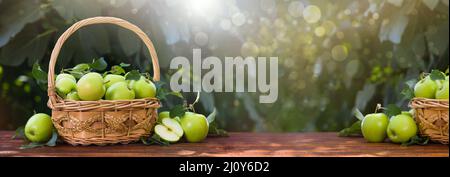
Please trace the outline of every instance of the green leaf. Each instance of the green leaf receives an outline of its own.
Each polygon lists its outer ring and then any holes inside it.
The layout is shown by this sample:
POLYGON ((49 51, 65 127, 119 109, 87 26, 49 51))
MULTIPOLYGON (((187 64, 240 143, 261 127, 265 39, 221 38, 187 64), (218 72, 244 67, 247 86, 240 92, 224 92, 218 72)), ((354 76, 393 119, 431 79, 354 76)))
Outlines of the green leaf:
POLYGON ((79 71, 69 71, 71 70, 67 71, 69 74, 73 75, 76 79, 80 79, 81 77, 87 73, 87 71, 83 72, 79 71))
POLYGON ((420 145, 424 145, 428 144, 429 140, 429 137, 422 137, 418 135, 417 135, 413 137, 408 142, 402 143, 402 146, 420 145))
POLYGON ((125 70, 121 67, 123 66, 114 65, 116 66, 112 66, 111 71, 108 71, 112 74, 122 75, 125 74, 125 70))
POLYGON ((154 135, 150 137, 141 137, 141 142, 145 145, 151 145, 155 144, 159 145, 166 146, 170 145, 170 143, 166 141, 165 141, 162 139, 155 133, 156 134, 152 134, 154 135))
POLYGON ((45 142, 46 143, 41 143, 31 142, 27 144, 20 146, 20 149, 29 149, 34 148, 47 146, 52 147, 56 146, 56 143, 58 139, 58 135, 55 129, 53 129, 52 136, 49 141, 45 142))
POLYGON ((40 63, 35 63, 33 66, 32 70, 32 74, 34 78, 34 79, 39 80, 47 80, 48 78, 48 76, 46 72, 42 70, 42 69, 39 64, 40 63))
POLYGON ((17 128, 14 135, 10 138, 13 139, 19 139, 17 138, 21 139, 25 139, 26 138, 25 135, 24 130, 24 126, 21 126, 17 128))
POLYGON ((54 129, 53 128, 52 135, 52 136, 50 140, 44 145, 52 147, 57 145, 56 144, 56 143, 58 139, 58 134, 56 130, 54 129))
POLYGON ((38 63, 36 62, 33 66, 32 71, 32 75, 33 77, 36 81, 39 87, 44 90, 47 90, 48 85, 47 84, 48 77, 46 72, 42 70, 42 69, 38 63))
POLYGON ((217 124, 213 122, 209 126, 208 136, 214 136, 227 137, 229 136, 227 131, 224 130, 217 127, 217 124))
POLYGON ((401 114, 402 110, 397 106, 393 104, 390 104, 390 106, 389 104, 385 110, 386 115, 389 117, 395 116, 401 114))
POLYGON ((97 59, 94 60, 89 66, 93 69, 97 71, 102 71, 106 69, 107 67, 107 63, 102 56, 101 58, 97 59))
POLYGON ((182 99, 184 98, 181 92, 169 92, 168 94, 175 96, 182 99))
POLYGON ((410 100, 415 97, 414 90, 408 87, 406 87, 401 91, 401 95, 403 95, 403 98, 407 100, 410 100))
POLYGON ((126 80, 139 80, 141 77, 141 75, 138 70, 133 70, 129 72, 125 75, 126 80))
POLYGON ((84 72, 89 70, 90 69, 90 65, 85 63, 82 63, 77 65, 71 69, 73 71, 84 72))
POLYGON ((438 70, 432 70, 431 75, 430 73, 430 78, 433 80, 445 80, 446 77, 444 73, 438 70))
POLYGON ((177 105, 175 106, 171 109, 169 114, 171 118, 172 117, 183 117, 185 113, 187 110, 185 106, 183 105, 177 105))
POLYGON ((53 0, 55 1, 50 1, 51 5, 59 14, 62 17, 67 21, 72 22, 77 19, 83 19, 91 17, 100 16, 102 11, 102 7, 101 4, 97 1, 90 1, 88 6, 85 1, 79 0, 53 0))
POLYGON ((124 63, 120 63, 119 66, 123 68, 131 66, 130 64, 124 63))
POLYGON ((355 108, 352 110, 353 115, 359 120, 363 120, 364 118, 364 116, 359 109, 355 108))
POLYGON ((29 149, 33 148, 42 147, 46 145, 44 143, 40 143, 30 142, 29 144, 23 145, 18 148, 21 149, 29 149))
POLYGON ((363 121, 359 120, 358 120, 349 127, 342 130, 338 133, 338 136, 344 137, 351 136, 360 136, 362 135, 361 128, 361 122, 363 121))
POLYGON ((217 111, 215 107, 214 110, 211 114, 208 115, 207 119, 209 124, 210 124, 215 121, 215 118, 217 114, 217 111))
POLYGON ((0 16, 6 18, 0 18, 0 48, 7 44, 12 38, 22 31, 26 24, 34 22, 40 19, 47 12, 48 8, 41 8, 41 1, 12 1, 10 2, 3 2, 2 6, 5 7, 0 10, 0 16))
POLYGON ((166 88, 162 87, 166 84, 165 83, 161 81, 158 81, 154 83, 157 91, 156 96, 159 100, 166 100, 168 95, 172 95, 178 98, 183 99, 184 99, 182 93, 178 92, 169 92, 166 88))

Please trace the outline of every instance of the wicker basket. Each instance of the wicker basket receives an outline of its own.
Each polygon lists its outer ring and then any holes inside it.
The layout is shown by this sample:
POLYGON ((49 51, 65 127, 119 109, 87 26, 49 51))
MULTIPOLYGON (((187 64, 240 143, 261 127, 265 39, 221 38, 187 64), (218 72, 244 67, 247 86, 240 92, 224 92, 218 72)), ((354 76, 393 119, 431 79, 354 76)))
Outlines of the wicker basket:
POLYGON ((449 101, 447 100, 428 99, 422 98, 414 98, 410 103, 410 107, 415 110, 415 118, 420 130, 420 134, 424 136, 428 136, 432 141, 439 142, 443 144, 449 144, 449 101))
POLYGON ((48 94, 49 98, 48 105, 52 110, 52 121, 59 134, 64 141, 73 145, 103 145, 120 143, 125 144, 139 140, 143 136, 149 136, 153 128, 157 118, 157 110, 160 106, 159 100, 155 98, 127 100, 110 100, 88 101, 74 101, 64 100, 56 94, 55 85, 55 75, 54 68, 59 54, 63 44, 69 37, 79 29, 85 26, 96 24, 112 24, 120 26, 133 32, 142 40, 148 49, 153 63, 153 69, 154 73, 153 77, 154 81, 158 81, 160 77, 160 73, 157 55, 154 47, 151 41, 141 29, 134 25, 122 19, 111 17, 94 17, 77 22, 65 31, 58 40, 52 52, 49 65, 48 86, 48 94))

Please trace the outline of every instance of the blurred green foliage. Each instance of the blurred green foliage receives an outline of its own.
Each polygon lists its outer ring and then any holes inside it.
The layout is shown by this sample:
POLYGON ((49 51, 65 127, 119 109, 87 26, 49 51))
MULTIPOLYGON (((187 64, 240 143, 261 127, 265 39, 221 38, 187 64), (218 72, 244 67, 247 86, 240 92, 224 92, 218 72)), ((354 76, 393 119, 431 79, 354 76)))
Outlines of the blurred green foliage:
MULTIPOLYGON (((176 56, 192 57, 192 48, 202 48, 205 56, 278 56, 280 61, 279 98, 275 104, 258 104, 258 93, 202 93, 198 110, 206 114, 218 108, 218 123, 229 131, 336 131, 354 122, 351 111, 355 107, 366 113, 373 111, 376 103, 387 105, 392 103, 407 109, 407 100, 402 99, 401 92, 405 81, 415 78, 422 72, 428 72, 434 68, 445 70, 448 66, 449 13, 448 0, 303 0, 211 0, 151 0, 0 0, 0 129, 12 129, 24 123, 34 112, 49 112, 46 103, 48 98, 46 92, 41 90, 32 78, 31 69, 33 64, 37 62, 47 71, 51 50, 57 39, 70 25, 79 20, 95 16, 115 16, 128 20, 143 29, 155 43, 162 69, 163 80, 167 82, 172 71, 168 67, 171 59, 176 56)), ((79 64, 89 62, 94 58, 105 57, 110 64, 129 63, 137 69, 151 73, 151 65, 148 54, 141 43, 131 32, 108 25, 98 25, 81 29, 66 42, 58 59, 56 71, 79 64)), ((192 102, 196 94, 185 93, 192 102)), ((166 108, 172 105, 168 102, 166 108)))

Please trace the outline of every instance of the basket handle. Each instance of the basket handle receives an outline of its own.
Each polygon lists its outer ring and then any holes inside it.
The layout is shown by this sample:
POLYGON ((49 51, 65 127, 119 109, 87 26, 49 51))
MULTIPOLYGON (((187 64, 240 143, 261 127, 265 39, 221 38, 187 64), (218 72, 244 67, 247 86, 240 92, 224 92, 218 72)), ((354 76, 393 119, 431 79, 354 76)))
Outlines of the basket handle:
POLYGON ((92 18, 84 19, 74 24, 69 28, 60 36, 55 45, 51 54, 48 72, 48 95, 52 103, 56 103, 55 78, 55 74, 54 70, 57 59, 61 49, 65 41, 74 33, 79 29, 85 26, 96 24, 112 24, 120 26, 133 32, 143 41, 149 51, 152 60, 153 66, 153 72, 154 70, 153 77, 154 81, 159 81, 160 77, 160 70, 156 51, 152 42, 144 32, 138 27, 134 25, 129 22, 119 18, 113 17, 94 17, 92 18))

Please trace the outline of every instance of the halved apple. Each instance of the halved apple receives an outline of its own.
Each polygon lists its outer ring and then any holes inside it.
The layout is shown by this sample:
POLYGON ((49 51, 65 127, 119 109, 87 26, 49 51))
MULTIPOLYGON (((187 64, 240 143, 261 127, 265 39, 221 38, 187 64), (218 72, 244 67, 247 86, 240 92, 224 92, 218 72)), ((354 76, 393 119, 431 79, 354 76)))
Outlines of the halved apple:
POLYGON ((165 118, 162 120, 162 124, 159 124, 155 126, 155 133, 163 139, 169 142, 177 142, 183 135, 183 130, 181 126, 176 120, 169 118, 165 118))

